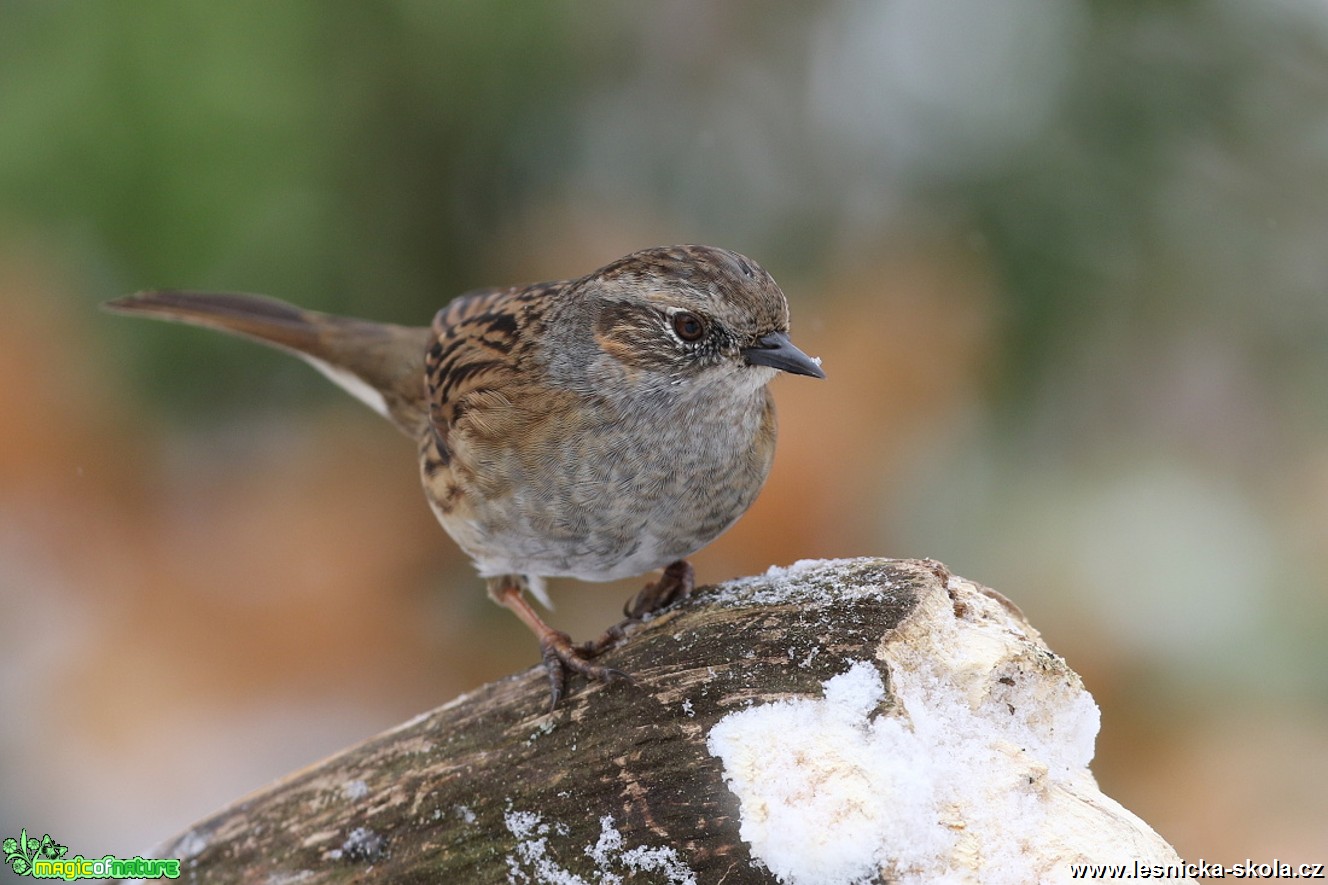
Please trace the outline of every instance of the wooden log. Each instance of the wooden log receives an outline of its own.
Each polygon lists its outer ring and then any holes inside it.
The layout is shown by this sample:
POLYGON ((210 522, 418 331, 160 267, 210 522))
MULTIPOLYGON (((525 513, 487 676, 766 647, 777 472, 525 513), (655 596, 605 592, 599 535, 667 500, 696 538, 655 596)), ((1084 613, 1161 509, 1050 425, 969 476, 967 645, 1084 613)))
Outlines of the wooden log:
POLYGON ((587 685, 577 677, 557 711, 548 712, 547 684, 541 667, 495 682, 248 796, 163 845, 156 854, 183 859, 183 879, 196 882, 705 883, 933 881, 944 873, 977 881, 1036 881, 1050 871, 1104 852, 1178 862, 1173 851, 1135 817, 1099 793, 1088 770, 1098 713, 1077 677, 1003 597, 949 574, 938 562, 860 559, 807 563, 699 590, 689 599, 637 625, 601 660, 632 675, 635 682, 587 685))

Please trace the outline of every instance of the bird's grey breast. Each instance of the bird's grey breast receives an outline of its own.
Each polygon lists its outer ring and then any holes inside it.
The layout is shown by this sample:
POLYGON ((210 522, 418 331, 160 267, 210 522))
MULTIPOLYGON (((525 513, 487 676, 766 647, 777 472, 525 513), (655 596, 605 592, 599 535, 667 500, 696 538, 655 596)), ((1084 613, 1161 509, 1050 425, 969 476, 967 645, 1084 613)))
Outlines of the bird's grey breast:
POLYGON ((739 399, 729 396, 651 396, 625 401, 593 396, 573 415, 564 416, 557 437, 529 447, 513 467, 524 479, 510 484, 510 499, 485 503, 488 547, 495 555, 479 565, 487 574, 517 573, 608 580, 642 573, 690 555, 720 534, 748 508, 765 480, 773 454, 774 430, 773 407, 763 387, 739 399))

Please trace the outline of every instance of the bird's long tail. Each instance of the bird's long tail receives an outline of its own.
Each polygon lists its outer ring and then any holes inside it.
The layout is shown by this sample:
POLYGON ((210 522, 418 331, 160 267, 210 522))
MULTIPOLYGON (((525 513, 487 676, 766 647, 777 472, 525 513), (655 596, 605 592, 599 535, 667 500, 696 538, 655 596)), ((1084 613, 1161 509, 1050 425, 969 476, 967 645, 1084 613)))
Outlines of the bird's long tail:
POLYGON ((427 424, 424 378, 424 355, 433 335, 427 327, 407 327, 336 316, 302 309, 277 299, 247 294, 159 290, 143 292, 106 302, 103 306, 111 311, 197 325, 245 337, 292 352, 413 437, 427 424))

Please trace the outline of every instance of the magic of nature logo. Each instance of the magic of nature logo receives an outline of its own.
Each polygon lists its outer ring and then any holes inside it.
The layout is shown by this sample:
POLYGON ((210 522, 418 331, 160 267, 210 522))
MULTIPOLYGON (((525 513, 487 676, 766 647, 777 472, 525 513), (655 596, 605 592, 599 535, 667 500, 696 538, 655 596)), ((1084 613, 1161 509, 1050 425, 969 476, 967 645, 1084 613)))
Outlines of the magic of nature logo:
POLYGON ((66 857, 69 847, 56 843, 48 833, 39 838, 29 835, 24 828, 18 837, 6 837, 0 845, 4 853, 4 862, 16 874, 45 879, 62 879, 68 881, 81 878, 124 879, 177 878, 180 872, 180 860, 136 857, 122 858, 112 855, 95 858, 86 858, 81 855, 66 857))

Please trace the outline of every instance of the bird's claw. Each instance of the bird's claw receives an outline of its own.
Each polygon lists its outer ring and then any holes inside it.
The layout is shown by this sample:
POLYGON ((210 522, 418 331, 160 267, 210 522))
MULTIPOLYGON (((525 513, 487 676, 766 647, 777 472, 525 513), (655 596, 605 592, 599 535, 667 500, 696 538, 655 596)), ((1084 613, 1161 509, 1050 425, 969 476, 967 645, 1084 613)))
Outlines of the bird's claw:
POLYGON ((628 674, 620 670, 595 664, 590 661, 601 649, 592 651, 584 646, 574 646, 568 634, 552 630, 541 638, 542 659, 550 682, 550 712, 555 710, 565 693, 568 670, 578 673, 590 680, 607 683, 617 681, 635 683, 628 674))

